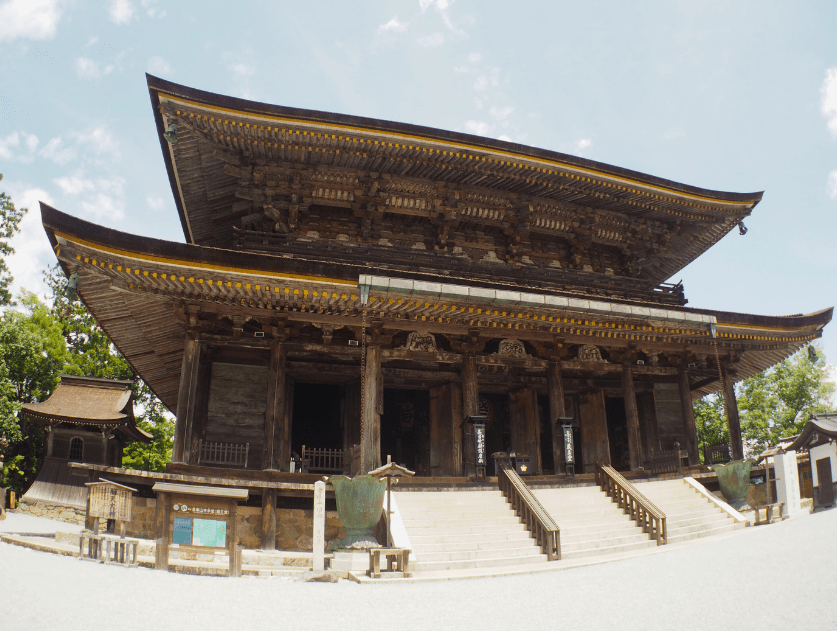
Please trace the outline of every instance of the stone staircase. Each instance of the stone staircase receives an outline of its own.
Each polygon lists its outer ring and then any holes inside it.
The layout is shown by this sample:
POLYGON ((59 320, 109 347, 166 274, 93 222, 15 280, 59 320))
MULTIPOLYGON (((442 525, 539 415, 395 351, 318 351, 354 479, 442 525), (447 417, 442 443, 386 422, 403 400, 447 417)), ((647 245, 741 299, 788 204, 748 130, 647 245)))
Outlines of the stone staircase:
POLYGON ((541 563, 548 560, 498 490, 464 490, 458 491, 395 492, 398 509, 412 547, 411 565, 414 572, 428 572, 484 568, 541 563))
POLYGON ((729 532, 746 526, 744 522, 738 522, 700 493, 683 479, 668 480, 634 483, 636 488, 667 515, 668 544, 729 532))
POLYGON ((559 526, 562 559, 572 559, 591 556, 628 552, 656 546, 656 542, 607 497, 599 486, 578 486, 580 487, 533 489, 533 493, 559 526))

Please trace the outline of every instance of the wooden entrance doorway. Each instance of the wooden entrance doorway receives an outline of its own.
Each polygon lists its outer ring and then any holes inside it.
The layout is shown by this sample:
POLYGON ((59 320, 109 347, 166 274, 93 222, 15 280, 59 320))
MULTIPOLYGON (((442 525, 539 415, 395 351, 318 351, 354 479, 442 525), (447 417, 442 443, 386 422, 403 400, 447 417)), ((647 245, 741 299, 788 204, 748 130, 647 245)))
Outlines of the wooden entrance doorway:
POLYGON ((392 457, 392 461, 414 471, 420 476, 432 476, 431 463, 430 424, 430 391, 425 389, 406 389, 384 388, 384 411, 381 417, 381 461, 385 462, 388 455, 392 457))
POLYGON ((823 458, 816 461, 816 468, 818 484, 818 504, 821 506, 832 506, 834 501, 834 497, 832 471, 830 458, 823 458))

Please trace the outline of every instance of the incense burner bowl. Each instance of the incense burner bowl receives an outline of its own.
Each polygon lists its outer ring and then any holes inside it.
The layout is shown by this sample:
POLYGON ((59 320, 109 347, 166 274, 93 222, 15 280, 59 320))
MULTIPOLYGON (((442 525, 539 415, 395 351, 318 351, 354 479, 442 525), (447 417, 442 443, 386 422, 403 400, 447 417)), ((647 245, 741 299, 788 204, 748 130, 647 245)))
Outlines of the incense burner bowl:
POLYGON ((737 510, 745 505, 747 492, 750 486, 750 472, 752 467, 756 461, 752 459, 732 461, 726 464, 715 465, 713 468, 716 474, 722 493, 732 507, 737 510))
POLYGON ((384 497, 387 482, 368 475, 360 475, 353 478, 339 475, 328 478, 334 489, 339 520, 347 530, 347 535, 341 540, 336 539, 329 542, 329 549, 365 549, 381 547, 374 535, 374 530, 382 516, 384 497))

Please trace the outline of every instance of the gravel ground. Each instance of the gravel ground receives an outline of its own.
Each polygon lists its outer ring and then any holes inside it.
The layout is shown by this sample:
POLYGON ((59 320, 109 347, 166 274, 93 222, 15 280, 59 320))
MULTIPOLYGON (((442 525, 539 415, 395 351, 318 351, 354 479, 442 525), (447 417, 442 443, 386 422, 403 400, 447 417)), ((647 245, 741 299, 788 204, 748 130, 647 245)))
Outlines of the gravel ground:
MULTIPOLYGON (((739 534, 661 549, 655 554, 598 565, 530 575, 412 584, 301 583, 278 579, 198 577, 98 565, 0 543, 0 629, 30 630, 167 629, 355 629, 382 627, 393 629, 555 629, 684 630, 726 628, 745 629, 837 629, 837 607, 832 596, 837 592, 837 509, 762 527, 746 529, 739 534)), ((11 514, 0 530, 19 531, 11 514)))

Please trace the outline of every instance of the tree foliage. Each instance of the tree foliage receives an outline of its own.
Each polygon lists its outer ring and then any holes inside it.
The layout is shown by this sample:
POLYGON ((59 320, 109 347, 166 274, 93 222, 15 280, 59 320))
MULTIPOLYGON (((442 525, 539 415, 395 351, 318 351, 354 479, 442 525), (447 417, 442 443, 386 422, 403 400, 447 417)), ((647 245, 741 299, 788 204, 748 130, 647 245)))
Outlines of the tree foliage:
MULTIPOLYGON (((10 197, 4 192, 0 192, 0 306, 7 306, 13 304, 11 286, 13 280, 5 260, 15 251, 11 246, 11 239, 20 231, 20 223, 27 212, 27 208, 17 208, 10 197)), ((4 176, 0 174, 0 182, 4 176)))
MULTIPOLYGON (((806 349, 802 349, 787 359, 759 374, 744 380, 735 387, 745 452, 751 455, 760 454, 766 447, 777 443, 780 438, 794 435, 799 432, 812 414, 830 411, 835 385, 827 380, 828 374, 824 353, 817 349, 817 361, 812 362, 806 349)), ((704 445, 729 440, 729 435, 723 397, 719 395, 709 395, 693 403, 699 443, 702 458, 704 445)))

